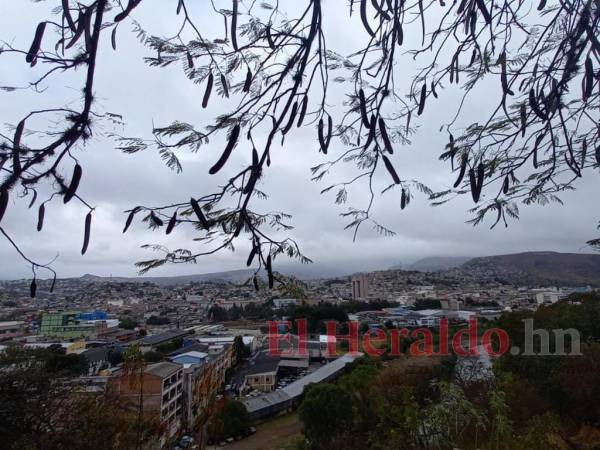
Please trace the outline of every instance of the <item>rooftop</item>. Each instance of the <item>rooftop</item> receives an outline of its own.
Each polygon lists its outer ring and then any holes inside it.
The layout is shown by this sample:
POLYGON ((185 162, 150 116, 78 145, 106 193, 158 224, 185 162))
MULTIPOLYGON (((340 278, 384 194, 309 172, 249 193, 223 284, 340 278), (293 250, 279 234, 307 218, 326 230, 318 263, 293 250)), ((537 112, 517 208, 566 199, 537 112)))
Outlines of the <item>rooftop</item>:
POLYGON ((183 367, 179 364, 168 362, 160 362, 151 365, 146 368, 145 373, 157 376, 163 378, 170 376, 175 373, 183 367))
POLYGON ((147 336, 141 339, 140 342, 141 345, 156 345, 173 340, 177 338, 186 336, 188 333, 187 331, 178 329, 169 330, 157 335, 147 336))

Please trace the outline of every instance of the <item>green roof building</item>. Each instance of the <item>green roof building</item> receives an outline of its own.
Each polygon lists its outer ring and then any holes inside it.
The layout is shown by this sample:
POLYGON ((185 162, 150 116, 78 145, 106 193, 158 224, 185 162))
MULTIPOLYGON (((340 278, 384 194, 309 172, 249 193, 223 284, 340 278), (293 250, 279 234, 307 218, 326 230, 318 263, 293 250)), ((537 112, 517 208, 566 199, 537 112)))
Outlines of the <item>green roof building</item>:
POLYGON ((50 336, 65 338, 77 338, 89 336, 96 329, 94 324, 87 323, 78 318, 80 312, 74 311, 63 312, 43 315, 40 328, 40 334, 50 336))

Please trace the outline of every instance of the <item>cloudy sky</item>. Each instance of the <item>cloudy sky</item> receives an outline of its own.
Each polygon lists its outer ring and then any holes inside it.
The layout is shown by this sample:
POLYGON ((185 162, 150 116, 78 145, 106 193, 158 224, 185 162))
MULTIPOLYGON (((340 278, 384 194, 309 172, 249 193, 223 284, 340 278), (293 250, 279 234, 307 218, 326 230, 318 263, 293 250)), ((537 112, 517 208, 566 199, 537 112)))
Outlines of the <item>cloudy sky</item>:
MULTIPOLYGON (((221 136, 197 153, 181 152, 184 171, 180 175, 168 169, 153 150, 133 155, 120 154, 108 133, 148 137, 153 125, 163 126, 178 118, 201 128, 234 105, 235 97, 226 102, 214 96, 208 109, 200 108, 204 88, 187 81, 179 64, 166 69, 147 68, 142 58, 151 54, 135 38, 128 23, 120 27, 117 53, 110 48, 109 35, 101 44, 95 89, 98 109, 123 115, 126 127, 99 126, 94 137, 78 155, 85 171, 79 194, 96 207, 91 244, 86 256, 80 256, 85 210, 74 202, 64 206, 59 198, 48 204, 44 231, 36 233, 37 208, 27 209, 27 201, 12 199, 2 225, 29 256, 44 263, 59 255, 53 266, 62 278, 90 273, 101 275, 135 275, 134 262, 154 256, 139 246, 148 243, 160 243, 172 248, 183 247, 198 249, 191 230, 180 227, 167 238, 164 233, 147 231, 138 221, 125 236, 121 233, 125 218, 124 210, 138 204, 159 205, 205 195, 249 161, 251 149, 239 144, 225 170, 211 178, 207 169, 218 159, 225 144, 221 136)), ((474 228, 465 222, 472 203, 467 196, 434 209, 419 193, 407 209, 400 212, 398 194, 389 194, 376 200, 375 217, 398 234, 384 238, 365 226, 354 243, 352 233, 343 229, 346 221, 338 215, 350 206, 363 207, 368 199, 364 184, 352 187, 347 205, 334 205, 334 192, 320 196, 320 191, 331 183, 351 177, 356 170, 349 166, 335 170, 325 182, 310 182, 310 167, 327 159, 319 152, 314 128, 310 127, 289 133, 282 148, 278 143, 273 151, 273 163, 261 188, 272 196, 258 208, 264 211, 280 210, 293 214, 291 234, 315 263, 313 270, 353 271, 380 268, 429 256, 475 256, 538 250, 589 252, 584 242, 595 236, 598 221, 597 200, 600 177, 590 173, 579 185, 578 190, 564 195, 565 206, 521 207, 521 220, 490 231, 489 224, 474 228)), ((459 93, 444 90, 434 107, 428 107, 419 121, 420 127, 411 144, 398 149, 392 158, 402 178, 417 178, 435 190, 446 189, 454 180, 447 165, 437 159, 448 138, 438 130, 441 123, 451 120, 459 93)), ((30 110, 68 105, 79 106, 82 71, 72 76, 51 78, 43 95, 27 91, 0 93, 0 124, 6 134, 30 110)), ((58 1, 37 3, 23 0, 0 2, 0 39, 19 48, 28 48, 36 25, 58 1)), ((329 47, 345 55, 358 47, 366 37, 355 20, 349 20, 340 0, 326 0, 324 14, 329 47)), ((235 253, 221 253, 201 260, 195 265, 168 266, 150 273, 155 276, 200 273, 243 268, 249 246, 246 239, 240 239, 235 253)), ((166 36, 175 34, 178 25, 164 19, 173 16, 176 0, 145 0, 132 16, 155 34, 166 36)), ((0 55, 0 85, 24 85, 39 73, 40 68, 31 69, 20 56, 0 55)), ((31 271, 5 239, 0 239, 0 279, 30 276, 31 271)), ((483 86, 468 108, 463 124, 478 120, 497 99, 483 86)), ((222 18, 206 13, 200 21, 207 37, 223 36, 222 18)), ((342 111, 343 92, 338 87, 328 99, 333 115, 342 111)), ((397 69, 399 79, 407 79, 413 64, 407 55, 397 69)), ((330 147, 330 156, 343 152, 342 144, 330 147)), ((385 185, 389 176, 382 167, 378 181, 385 185)), ((217 5, 229 8, 230 1, 214 0, 217 5)), ((198 13, 209 2, 197 2, 198 13)), ((35 127, 49 126, 45 123, 36 123, 35 127)))

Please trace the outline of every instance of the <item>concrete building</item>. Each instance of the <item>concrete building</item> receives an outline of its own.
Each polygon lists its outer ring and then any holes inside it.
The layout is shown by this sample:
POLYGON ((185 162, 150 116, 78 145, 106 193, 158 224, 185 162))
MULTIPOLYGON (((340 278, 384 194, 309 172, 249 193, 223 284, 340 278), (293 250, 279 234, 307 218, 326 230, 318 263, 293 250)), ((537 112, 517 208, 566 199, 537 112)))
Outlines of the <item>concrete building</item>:
POLYGON ((280 361, 280 357, 274 357, 270 356, 265 352, 260 352, 250 362, 250 368, 246 371, 245 378, 245 386, 264 392, 271 392, 275 389, 277 381, 277 375, 280 361))
POLYGON ((367 298, 369 294, 369 285, 368 278, 366 274, 359 274, 352 277, 351 281, 352 285, 352 296, 353 300, 362 300, 367 298))
POLYGON ((68 339, 86 337, 92 334, 95 330, 96 326, 92 323, 87 323, 86 321, 79 318, 79 312, 73 311, 67 311, 51 314, 43 314, 40 329, 40 334, 48 336, 53 336, 68 339))
POLYGON ((202 344, 194 344, 169 355, 169 360, 183 364, 184 369, 183 422, 186 431, 193 433, 201 444, 205 441, 207 425, 215 399, 225 382, 225 375, 227 370, 232 364, 232 345, 222 345, 223 350, 218 354, 208 354, 208 345, 202 344))
POLYGON ((156 350, 159 346, 172 343, 189 335, 189 332, 184 330, 178 329, 172 329, 159 334, 144 337, 138 341, 140 348, 142 352, 146 352, 152 350, 156 350))
POLYGON ((160 362, 146 367, 141 376, 138 372, 126 373, 122 370, 117 371, 109 382, 110 391, 122 400, 125 407, 135 413, 139 410, 141 398, 144 416, 150 420, 156 420, 164 431, 159 442, 161 448, 180 431, 182 426, 184 385, 183 380, 183 366, 170 362, 160 362))
POLYGON ((20 321, 4 321, 0 323, 0 341, 20 337, 25 335, 25 331, 24 322, 20 321))
POLYGON ((279 309, 280 308, 284 308, 293 305, 298 305, 299 303, 298 299, 292 298, 280 298, 276 299, 273 299, 273 304, 275 308, 279 309))

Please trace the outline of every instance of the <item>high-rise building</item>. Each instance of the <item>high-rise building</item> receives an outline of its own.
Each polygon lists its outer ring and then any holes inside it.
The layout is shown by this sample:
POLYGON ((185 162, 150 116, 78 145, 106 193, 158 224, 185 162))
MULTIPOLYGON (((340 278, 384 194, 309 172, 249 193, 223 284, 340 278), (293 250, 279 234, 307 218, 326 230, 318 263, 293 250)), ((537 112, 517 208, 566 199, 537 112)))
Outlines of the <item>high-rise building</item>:
POLYGON ((351 280, 352 284, 352 298, 355 300, 366 299, 368 296, 368 290, 369 286, 367 274, 359 274, 354 276, 353 276, 351 280))

